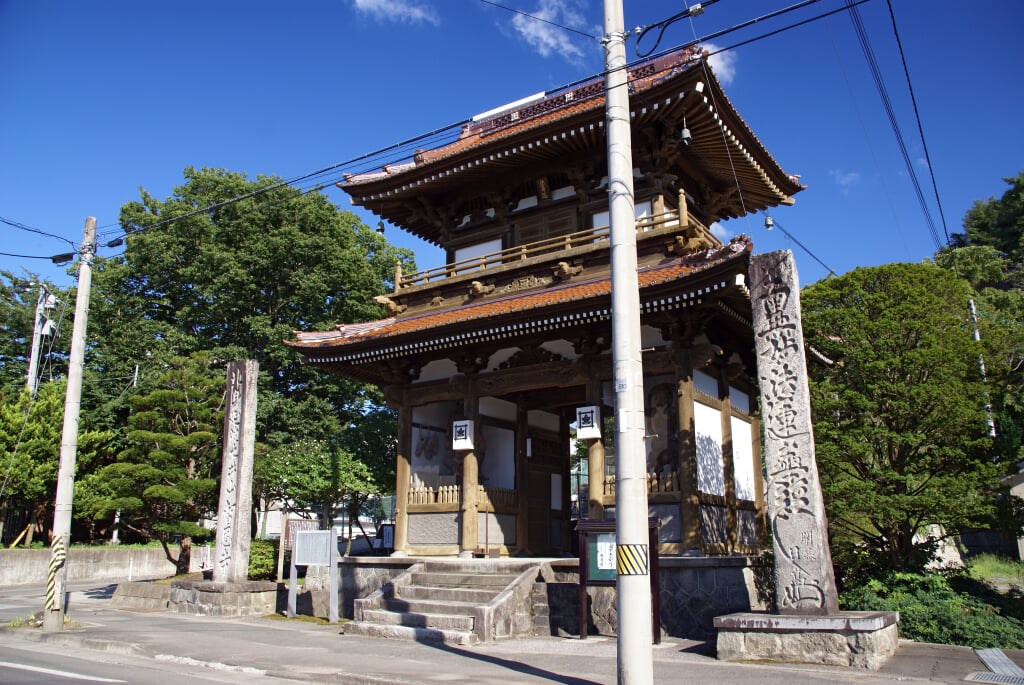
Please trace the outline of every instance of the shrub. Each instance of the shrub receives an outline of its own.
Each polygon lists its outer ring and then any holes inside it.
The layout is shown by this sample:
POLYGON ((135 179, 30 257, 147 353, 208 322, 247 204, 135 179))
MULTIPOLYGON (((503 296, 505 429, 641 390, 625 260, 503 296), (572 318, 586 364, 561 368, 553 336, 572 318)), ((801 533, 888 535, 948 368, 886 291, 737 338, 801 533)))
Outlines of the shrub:
POLYGON ((880 580, 873 580, 843 593, 839 600, 845 609, 877 611, 900 611, 899 629, 901 637, 923 642, 960 645, 978 648, 993 647, 1019 649, 1024 648, 1024 625, 1020 595, 1001 596, 990 588, 965 576, 923 575, 904 573, 897 573, 880 580))
POLYGON ((250 550, 248 576, 249 580, 276 580, 278 540, 272 539, 270 540, 252 540, 250 544, 250 550))

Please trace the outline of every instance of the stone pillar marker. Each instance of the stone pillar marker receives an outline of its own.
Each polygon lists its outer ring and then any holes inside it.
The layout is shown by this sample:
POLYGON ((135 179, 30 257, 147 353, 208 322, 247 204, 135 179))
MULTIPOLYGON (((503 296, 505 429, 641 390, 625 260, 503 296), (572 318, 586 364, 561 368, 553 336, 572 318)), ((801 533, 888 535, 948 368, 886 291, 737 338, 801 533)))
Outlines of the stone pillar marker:
POLYGON ((775 556, 776 594, 779 612, 783 614, 823 615, 838 612, 838 598, 828 540, 826 519, 814 449, 809 392, 802 329, 798 278, 791 251, 782 251, 753 257, 750 268, 753 324, 763 418, 765 466, 768 484, 766 502, 775 556))
POLYGON ((739 613, 716 617, 718 659, 726 660, 796 661, 877 669, 898 647, 898 612, 873 612, 839 611, 821 488, 815 456, 797 274, 791 250, 752 256, 749 270, 752 316, 764 434, 763 449, 767 487, 765 499, 774 552, 777 613, 739 613))
POLYGON ((226 401, 222 458, 221 492, 219 501, 213 577, 214 582, 241 583, 247 581, 251 531, 251 510, 257 392, 258 361, 253 360, 229 362, 227 371, 226 401))
POLYGON ((172 582, 168 608, 170 612, 200 615, 235 616, 264 615, 275 612, 277 583, 270 581, 247 581, 251 531, 250 516, 255 438, 258 362, 247 360, 230 362, 227 369, 226 398, 222 458, 221 490, 219 501, 213 575, 213 581, 176 580, 172 582))

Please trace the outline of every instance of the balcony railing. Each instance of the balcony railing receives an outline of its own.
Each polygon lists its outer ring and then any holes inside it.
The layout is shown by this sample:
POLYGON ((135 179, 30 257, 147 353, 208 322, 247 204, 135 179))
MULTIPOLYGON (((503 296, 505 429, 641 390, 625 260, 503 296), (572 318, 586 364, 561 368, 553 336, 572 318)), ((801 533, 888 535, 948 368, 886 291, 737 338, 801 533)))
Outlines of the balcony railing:
MULTIPOLYGON (((533 242, 485 255, 406 275, 396 274, 395 293, 403 289, 430 283, 493 267, 547 257, 573 249, 597 245, 608 241, 610 236, 610 226, 603 226, 533 242)), ((675 210, 636 220, 636 233, 656 235, 676 231, 679 227, 679 215, 675 210)), ((707 229, 691 215, 688 219, 688 226, 695 226, 707 234, 707 229)))

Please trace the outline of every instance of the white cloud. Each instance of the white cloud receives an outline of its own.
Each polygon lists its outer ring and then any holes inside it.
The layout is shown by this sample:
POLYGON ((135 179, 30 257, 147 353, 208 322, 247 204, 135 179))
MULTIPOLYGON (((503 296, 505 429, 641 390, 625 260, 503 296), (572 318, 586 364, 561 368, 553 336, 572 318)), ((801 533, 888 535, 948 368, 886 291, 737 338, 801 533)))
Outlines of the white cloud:
MULTIPOLYGON (((733 82, 736 72, 736 63, 738 60, 738 56, 735 52, 729 51, 725 51, 713 55, 709 58, 708 62, 720 83, 727 86, 733 82)), ((704 43, 701 47, 711 53, 716 52, 721 47, 711 43, 704 43)))
POLYGON ((413 0, 353 0, 356 9, 372 16, 378 20, 400 21, 413 23, 424 22, 439 25, 440 19, 435 9, 428 4, 418 3, 413 0))
POLYGON ((846 172, 840 169, 833 169, 828 172, 840 187, 842 194, 847 195, 850 187, 859 183, 862 175, 858 172, 846 172))
MULTIPOLYGON (((512 20, 512 25, 517 34, 522 38, 542 56, 546 57, 556 54, 573 63, 581 61, 584 56, 584 51, 573 42, 576 35, 556 26, 517 13, 512 20)), ((540 0, 538 8, 528 13, 538 18, 592 34, 594 29, 586 27, 585 19, 578 7, 578 0, 540 0)))
POLYGON ((712 223, 709 229, 714 236, 724 243, 728 242, 731 238, 728 230, 718 221, 712 223))

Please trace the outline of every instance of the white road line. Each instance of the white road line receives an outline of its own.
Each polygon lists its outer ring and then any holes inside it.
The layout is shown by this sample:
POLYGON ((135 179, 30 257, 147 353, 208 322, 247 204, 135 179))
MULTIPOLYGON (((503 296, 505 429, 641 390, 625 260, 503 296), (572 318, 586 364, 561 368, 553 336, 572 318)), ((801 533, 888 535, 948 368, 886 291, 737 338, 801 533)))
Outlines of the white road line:
POLYGON ((124 683, 128 681, 85 675, 69 672, 8 662, 0 661, 0 667, 7 667, 12 669, 28 671, 37 673, 62 677, 70 679, 109 683, 124 683))

